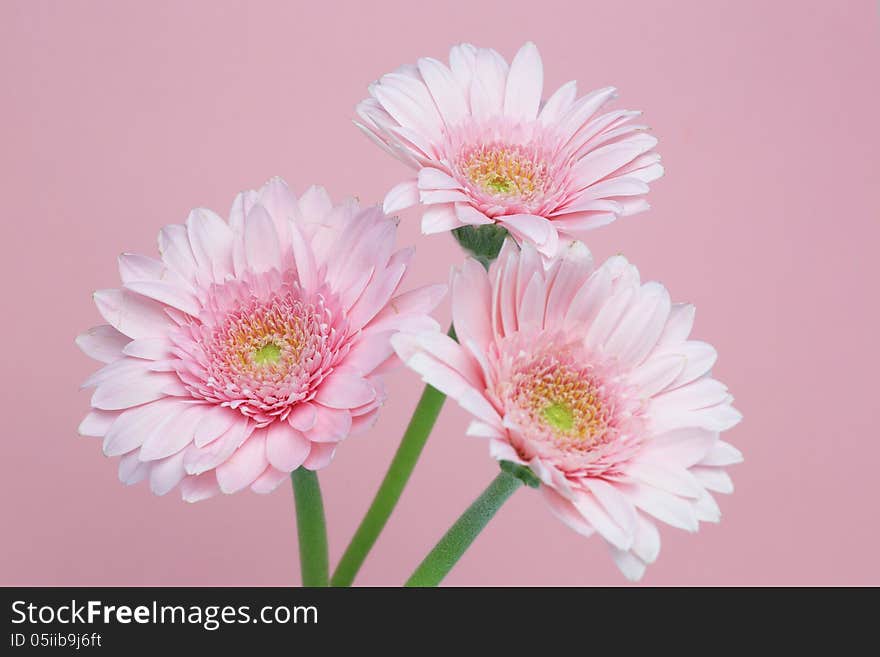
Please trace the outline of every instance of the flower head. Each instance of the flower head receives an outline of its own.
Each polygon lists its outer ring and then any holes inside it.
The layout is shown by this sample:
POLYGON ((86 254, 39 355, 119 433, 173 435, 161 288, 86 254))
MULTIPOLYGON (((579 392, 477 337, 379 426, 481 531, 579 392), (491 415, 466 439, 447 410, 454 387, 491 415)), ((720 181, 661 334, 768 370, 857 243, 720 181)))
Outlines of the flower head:
POLYGON ((123 288, 95 292, 95 302, 107 324, 91 329, 76 340, 86 354, 107 364, 83 384, 94 388, 90 412, 80 426, 81 434, 102 437, 105 455, 120 457, 119 477, 127 485, 148 478, 153 492, 162 495, 181 483, 182 497, 191 501, 248 487, 257 492, 269 492, 295 468, 321 469, 330 462, 340 441, 371 426, 385 395, 379 374, 395 360, 389 337, 399 329, 439 329, 428 314, 444 294, 444 285, 397 293, 413 250, 393 251, 397 224, 376 208, 361 209, 353 200, 334 207, 323 188, 312 187, 297 201, 284 182, 274 178, 258 192, 244 192, 235 199, 228 222, 206 209, 194 209, 184 225, 167 225, 159 234, 160 259, 125 253, 118 259, 123 288))
POLYGON ((644 198, 649 183, 663 174, 658 155, 652 151, 657 141, 643 126, 631 123, 639 112, 617 110, 600 114, 602 107, 616 95, 613 88, 603 88, 578 98, 575 81, 568 82, 542 103, 543 67, 537 48, 529 42, 520 49, 510 65, 496 51, 463 44, 451 48, 449 66, 429 57, 385 75, 370 87, 370 97, 358 104, 359 126, 383 148, 418 172, 416 177, 398 185, 386 196, 384 210, 390 213, 418 203, 426 205, 422 221, 423 233, 436 233, 470 225, 500 224, 521 242, 532 242, 544 256, 553 256, 560 244, 583 237, 584 232, 648 208, 644 198))
POLYGON ((637 579, 657 556, 660 544, 655 520, 695 532, 700 521, 719 521, 720 511, 710 492, 730 492, 733 486, 723 467, 741 461, 741 453, 718 436, 741 419, 725 386, 709 375, 717 354, 709 344, 688 339, 695 313, 691 305, 672 305, 663 285, 641 282, 636 268, 619 255, 595 269, 585 245, 575 242, 546 264, 532 245, 524 244, 521 251, 508 240, 488 272, 472 258, 452 277, 453 315, 458 344, 437 330, 397 334, 392 340, 400 357, 426 381, 452 397, 476 417, 467 433, 489 439, 492 456, 530 468, 542 483, 541 489, 553 512, 581 535, 599 534, 609 544, 617 564, 628 578, 637 579))

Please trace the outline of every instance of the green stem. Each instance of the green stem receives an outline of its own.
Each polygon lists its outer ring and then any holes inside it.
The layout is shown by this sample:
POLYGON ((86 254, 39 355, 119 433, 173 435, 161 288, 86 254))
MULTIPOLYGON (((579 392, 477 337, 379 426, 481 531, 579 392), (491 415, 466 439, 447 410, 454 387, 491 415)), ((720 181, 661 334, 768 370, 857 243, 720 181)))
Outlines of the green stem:
POLYGON ((449 572, 506 500, 523 484, 523 480, 503 469, 479 497, 459 518, 425 558, 406 583, 406 587, 426 587, 438 585, 449 572))
POLYGON ((341 559, 333 575, 331 582, 332 586, 350 586, 394 509, 422 451, 426 441, 435 423, 446 397, 443 393, 429 385, 425 388, 395 455, 371 505, 341 559))
POLYGON ((296 509, 302 583, 303 587, 328 587, 328 546, 324 510, 319 481, 316 472, 301 467, 291 473, 296 509))

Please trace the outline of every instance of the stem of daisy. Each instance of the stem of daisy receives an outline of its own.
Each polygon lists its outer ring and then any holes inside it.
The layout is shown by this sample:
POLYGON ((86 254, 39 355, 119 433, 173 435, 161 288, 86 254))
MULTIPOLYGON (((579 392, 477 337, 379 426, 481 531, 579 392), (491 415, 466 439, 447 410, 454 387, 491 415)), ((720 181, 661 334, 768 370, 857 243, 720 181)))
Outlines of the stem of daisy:
POLYGON ((404 585, 408 587, 436 587, 450 571, 503 504, 519 487, 529 482, 504 467, 485 490, 457 520, 425 558, 404 585))
POLYGON ((350 586, 393 511, 404 489, 435 423, 446 398, 444 394, 428 384, 424 390, 404 435, 386 474, 373 501, 336 568, 331 581, 332 586, 350 586))
MULTIPOLYGON (((427 384, 386 474, 368 510, 341 559, 330 581, 332 586, 341 587, 350 586, 392 513, 405 487, 435 423, 447 396, 438 390, 427 384)), ((465 226, 452 232, 455 238, 466 251, 478 259, 488 269, 489 265, 498 255, 508 232, 500 226, 491 225, 477 227, 465 226)), ((454 327, 450 326, 448 334, 452 339, 457 340, 454 327)))
POLYGON ((303 587, 328 587, 328 547, 325 518, 321 492, 317 474, 303 467, 301 467, 291 473, 291 477, 295 499, 302 583, 303 587))

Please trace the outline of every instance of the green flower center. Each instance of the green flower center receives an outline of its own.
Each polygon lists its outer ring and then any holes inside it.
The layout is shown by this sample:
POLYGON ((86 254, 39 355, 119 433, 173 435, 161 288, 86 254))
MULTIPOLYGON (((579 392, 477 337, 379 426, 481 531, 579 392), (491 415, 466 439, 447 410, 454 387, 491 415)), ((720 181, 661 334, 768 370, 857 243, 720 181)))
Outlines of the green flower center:
POLYGON ((274 364, 278 363, 281 358, 282 351, 280 346, 272 342, 270 342, 253 352, 253 362, 259 366, 274 364))
POLYGON ((555 402, 546 406, 543 410, 543 414, 545 421, 560 432, 568 432, 573 429, 575 422, 574 414, 570 406, 564 403, 555 402))

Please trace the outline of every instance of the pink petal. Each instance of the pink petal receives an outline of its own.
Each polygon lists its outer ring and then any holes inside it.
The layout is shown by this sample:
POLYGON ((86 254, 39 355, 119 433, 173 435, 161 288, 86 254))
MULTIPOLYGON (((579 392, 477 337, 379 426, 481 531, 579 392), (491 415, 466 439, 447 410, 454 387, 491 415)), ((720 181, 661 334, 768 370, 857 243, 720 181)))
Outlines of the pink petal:
POLYGON ((365 335, 361 334, 353 345, 346 358, 346 366, 365 376, 371 373, 389 357, 394 353, 390 343, 390 338, 394 331, 386 331, 381 333, 373 332, 365 335))
POLYGON ((200 448, 215 440, 229 429, 234 423, 238 423, 242 421, 241 414, 231 409, 203 406, 202 418, 194 433, 194 444, 200 448))
POLYGON ((523 121, 531 121, 536 118, 542 95, 543 85, 543 68, 540 56, 536 47, 533 43, 529 42, 522 46, 512 61, 507 79, 504 102, 504 112, 506 116, 523 121))
POLYGON ((266 468, 268 464, 266 453, 266 430, 258 430, 251 435, 226 462, 218 466, 216 470, 218 484, 224 493, 234 493, 252 484, 256 478, 260 476, 266 468))
POLYGON ((702 460, 717 441, 717 434, 702 428, 692 427, 687 427, 655 436, 651 441, 647 443, 643 452, 637 459, 638 461, 668 463, 684 468, 689 468, 702 460))
POLYGON ((215 213, 202 207, 193 211, 187 221, 187 232, 192 251, 200 269, 210 271, 214 281, 221 282, 233 272, 233 232, 227 223, 215 213))
POLYGON ((548 99, 541 109, 538 118, 542 125, 547 126, 551 126, 560 121, 562 117, 572 106, 575 100, 577 92, 577 85, 575 81, 569 81, 563 85, 555 92, 548 99))
POLYGON ((186 229, 183 225, 174 225, 164 226, 160 231, 158 240, 161 257, 166 266, 187 281, 192 282, 198 278, 199 268, 191 249, 186 229))
POLYGON ((316 471, 324 468, 330 463, 335 455, 336 445, 330 444, 326 444, 312 443, 311 452, 302 466, 309 470, 316 471))
POLYGON ((314 253, 306 238, 296 223, 291 222, 289 226, 291 245, 298 276, 300 284, 304 290, 311 290, 319 287, 318 269, 314 253))
POLYGON ((165 336, 172 325, 170 319, 163 309, 162 305, 152 300, 130 291, 117 289, 95 291, 94 298, 98 310, 108 323, 122 333, 130 338, 153 337, 160 337, 165 336))
POLYGON ((114 422, 120 414, 116 412, 109 411, 91 410, 82 421, 78 427, 78 433, 83 436, 103 438, 114 422))
POLYGON ((374 410, 362 416, 352 417, 352 424, 348 436, 354 436, 360 435, 371 429, 375 424, 378 418, 378 410, 374 410))
POLYGON ((404 317, 412 315, 425 315, 433 311, 439 304, 447 292, 448 286, 444 284, 438 284, 424 286, 398 295, 392 298, 383 310, 367 324, 368 331, 381 331, 399 328, 399 323, 404 317))
POLYGON ((454 399, 465 409, 484 421, 495 424, 501 423, 496 411, 482 393, 473 387, 463 375, 425 352, 419 350, 418 343, 413 341, 413 337, 399 334, 391 339, 396 351, 409 367, 422 376, 425 381, 454 399))
POLYGON ((592 256, 586 246, 580 242, 575 242, 560 253, 558 269, 548 291, 544 323, 549 326, 554 326, 562 322, 576 294, 587 280, 593 268, 592 256))
POLYGON ((249 437, 254 429, 254 425, 243 417, 233 424, 222 434, 213 441, 203 446, 193 444, 185 450, 184 465, 188 474, 199 474, 215 468, 226 461, 249 437))
POLYGON ((270 465, 251 485, 251 490, 256 493, 261 494, 267 494, 275 490, 281 484, 289 478, 289 473, 278 470, 270 465))
POLYGON ((118 467, 118 477, 121 483, 128 485, 132 485, 144 480, 149 475, 152 468, 152 464, 141 462, 138 458, 138 450, 135 450, 123 455, 120 459, 118 467))
POLYGON ((351 413, 347 410, 336 410, 318 406, 314 424, 306 433, 306 437, 313 442, 324 443, 337 442, 347 437, 351 429, 353 421, 351 413))
POLYGON ((714 347, 707 343, 699 341, 687 341, 675 348, 675 353, 685 359, 685 365, 680 374, 670 385, 670 387, 685 385, 708 373, 716 362, 718 355, 714 347))
POLYGON ((697 466, 691 469, 693 475, 708 490, 726 494, 732 493, 734 489, 732 481, 727 473, 722 468, 706 467, 697 466))
POLYGON ((674 304, 671 308, 669 317, 663 332, 658 342, 662 345, 676 345, 686 340, 690 334, 693 326, 695 315, 695 307, 691 304, 674 304))
POLYGON ((271 465, 281 471, 291 472, 300 466, 309 454, 310 442, 298 431, 286 423, 276 421, 266 429, 266 455, 271 465))
MULTIPOLYGON (((469 203, 472 197, 460 190, 422 190, 419 194, 419 199, 422 204, 428 205, 432 204, 455 203, 469 203)), ((487 218, 483 217, 482 223, 493 223, 487 218)), ((461 213, 457 213, 460 221, 463 220, 461 213)), ((477 213, 477 215, 482 216, 481 213, 477 213)))
POLYGON ((615 563, 621 572, 629 581, 634 582, 639 581, 643 576, 646 569, 646 564, 629 550, 619 550, 610 545, 613 559, 615 563))
POLYGON ((424 135, 433 142, 439 142, 442 136, 440 126, 442 121, 433 102, 425 89, 424 95, 427 99, 420 97, 416 99, 408 94, 413 92, 412 87, 408 88, 408 93, 402 90, 403 81, 400 77, 396 78, 392 75, 383 76, 381 83, 372 88, 373 95, 378 99, 384 109, 403 127, 411 128, 424 135))
POLYGON ((584 341, 590 348, 601 349, 612 332, 618 324, 621 318, 627 310, 636 292, 632 287, 624 287, 614 294, 603 304, 596 317, 589 328, 584 341))
POLYGON ((419 190, 460 190, 461 186, 459 182, 442 170, 431 167, 424 167, 419 170, 417 185, 419 190))
POLYGON ((426 235, 449 231, 462 225, 457 216, 453 204, 434 205, 428 206, 422 215, 421 228, 422 233, 426 235))
POLYGON ((315 406, 308 402, 302 402, 294 406, 287 419, 290 425, 294 428, 300 431, 308 431, 315 425, 317 414, 315 406))
POLYGON ((631 487, 627 494, 634 504, 646 513, 672 526, 692 532, 698 531, 698 522, 694 510, 690 502, 670 493, 646 485, 636 484, 631 487))
POLYGON ((611 276, 604 267, 596 270, 574 296, 565 315, 564 326, 569 329, 579 326, 589 325, 596 316, 611 294, 612 287, 611 276))
POLYGON ((90 329, 76 338, 76 344, 89 357, 102 362, 108 363, 122 357, 122 350, 130 340, 129 338, 110 325, 101 325, 90 329))
POLYGON ((474 259, 468 257, 463 264, 460 272, 455 272, 452 279, 453 297, 452 309, 453 323, 462 343, 471 342, 481 351, 486 349, 492 339, 492 330, 490 313, 491 305, 491 288, 487 272, 481 264, 474 259))
POLYGON ((464 43, 451 47, 449 56, 450 68, 459 85, 461 85, 462 89, 467 89, 473 76, 476 59, 476 48, 472 45, 467 43, 464 43))
POLYGON ((122 410, 161 399, 166 396, 167 387, 180 382, 175 374, 145 371, 136 375, 114 378, 98 385, 91 399, 91 405, 95 408, 103 410, 122 410))
POLYGON ((479 49, 476 56, 474 75, 471 82, 470 92, 471 108, 472 114, 478 119, 487 119, 502 113, 509 69, 506 62, 496 51, 489 49, 479 49))
POLYGON ((171 342, 167 338, 161 337, 154 337, 152 338, 142 338, 128 342, 123 351, 126 356, 153 361, 162 361, 173 357, 171 342))
POLYGON ((406 265, 401 264, 397 265, 391 265, 382 273, 375 275, 361 296, 350 310, 348 316, 349 322, 353 329, 360 329, 373 319, 385 306, 394 294, 397 289, 406 270, 406 265))
POLYGON ((612 520, 608 513, 591 494, 579 494, 573 501, 575 508, 602 537, 616 548, 626 550, 631 547, 633 539, 632 533, 629 533, 612 520))
POLYGON ((468 108, 461 88, 450 70, 443 63, 431 58, 423 58, 418 61, 418 68, 431 95, 446 125, 451 127, 458 124, 469 115, 468 108))
POLYGON ((181 494, 184 501, 192 503, 213 497, 221 492, 214 472, 208 472, 200 475, 189 475, 184 478, 181 483, 181 494))
POLYGON ((281 268, 281 253, 279 241, 275 225, 271 216, 261 205, 255 205, 247 215, 244 228, 244 237, 245 253, 248 265, 256 272, 263 272, 268 270, 281 268))
POLYGON ((728 396, 727 387, 719 381, 709 378, 702 378, 680 388, 667 392, 655 397, 655 403, 682 410, 695 410, 709 407, 724 402, 728 396))
POLYGON ((289 230, 290 223, 299 218, 299 207, 296 197, 290 190, 286 182, 281 177, 273 177, 260 189, 258 203, 266 210, 273 221, 282 254, 286 253, 290 246, 291 236, 289 230))
MULTIPOLYGON (((118 267, 121 280, 125 283, 132 281, 143 280, 157 280, 171 274, 171 273, 161 261, 143 255, 128 253, 123 253, 118 258, 118 267)), ((178 276, 176 279, 186 285, 186 280, 178 276)))
POLYGON ((628 535, 635 535, 637 521, 635 509, 630 501, 612 484, 600 478, 587 477, 583 481, 584 486, 589 490, 615 523, 628 535))
POLYGON ((419 203, 419 190, 417 181, 415 179, 402 182, 391 189, 386 195, 383 202, 383 212, 390 215, 415 205, 419 203))
POLYGON ((639 390, 639 394, 644 398, 652 397, 668 387, 682 371, 685 365, 685 357, 677 354, 654 355, 632 371, 628 377, 630 384, 639 390))
POLYGON ((647 134, 639 134, 638 136, 613 144, 599 148, 587 154, 571 170, 578 189, 585 188, 619 169, 640 155, 652 149, 657 143, 657 138, 647 134))
POLYGON ((725 466, 739 463, 743 461, 743 455, 737 448, 730 444, 717 439, 704 458, 700 461, 700 465, 711 466, 725 466))
POLYGON ((502 224, 512 232, 519 240, 532 243, 543 254, 549 257, 554 256, 558 246, 558 235, 553 225, 548 219, 534 215, 519 214, 521 215, 507 215, 499 218, 502 224))
POLYGON ((190 315, 197 316, 201 308, 201 304, 195 295, 172 283, 161 281, 133 281, 126 284, 127 289, 166 305, 176 308, 190 315))
POLYGON ((671 306, 669 295, 665 288, 657 283, 646 283, 640 290, 637 299, 631 306, 618 325, 612 332, 605 344, 606 353, 616 355, 623 366, 629 368, 640 364, 655 346, 665 326, 671 306))
POLYGON ((175 400, 163 400, 128 410, 119 414, 104 436, 103 451, 106 456, 118 456, 139 448, 159 423, 166 418, 175 416, 185 410, 186 406, 175 400))
POLYGON ((636 462, 630 463, 626 472, 633 478, 651 487, 663 490, 674 495, 696 499, 701 496, 703 489, 699 482, 685 468, 668 463, 663 464, 650 462, 645 458, 636 462))
POLYGON ((554 515, 570 528, 579 534, 588 537, 594 534, 595 530, 575 508, 573 504, 548 486, 542 486, 540 490, 554 515))
POLYGON ((316 401, 330 408, 345 409, 357 407, 372 401, 375 397, 375 390, 369 382, 356 372, 340 368, 336 370, 326 379, 322 383, 315 397, 316 401))
POLYGON ((521 299, 517 311, 519 330, 526 334, 538 331, 542 328, 543 319, 545 312, 546 295, 542 273, 536 272, 529 281, 521 299))
MULTIPOLYGON (((483 213, 476 209, 468 203, 457 202, 454 207, 457 219, 460 223, 468 225, 485 225, 495 223, 488 217, 483 213)), ((447 200, 466 200, 467 196, 461 199, 450 198, 447 200)))
POLYGON ((188 445, 192 443, 196 428, 205 415, 206 408, 200 405, 191 405, 178 415, 172 416, 156 425, 141 447, 139 458, 143 461, 149 461, 156 460, 173 455, 188 445))
POLYGON ((166 494, 181 482, 186 475, 183 465, 183 451, 163 459, 151 463, 150 476, 150 489, 156 495, 161 496, 166 494))
POLYGON ((571 139, 597 111, 601 107, 616 95, 616 89, 612 87, 607 87, 592 92, 577 100, 564 116, 557 127, 565 141, 571 139))

